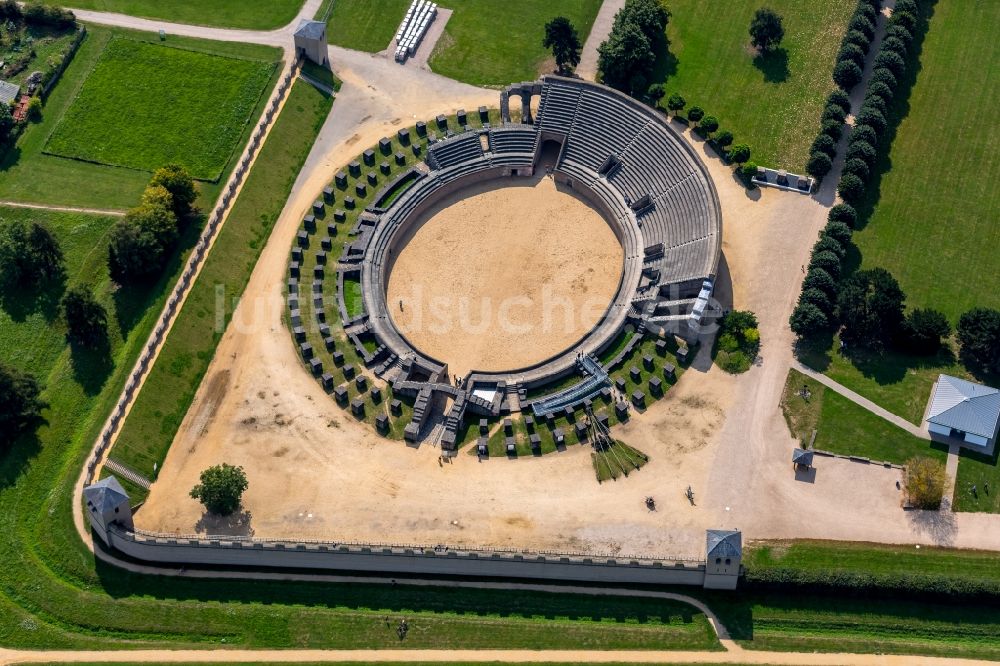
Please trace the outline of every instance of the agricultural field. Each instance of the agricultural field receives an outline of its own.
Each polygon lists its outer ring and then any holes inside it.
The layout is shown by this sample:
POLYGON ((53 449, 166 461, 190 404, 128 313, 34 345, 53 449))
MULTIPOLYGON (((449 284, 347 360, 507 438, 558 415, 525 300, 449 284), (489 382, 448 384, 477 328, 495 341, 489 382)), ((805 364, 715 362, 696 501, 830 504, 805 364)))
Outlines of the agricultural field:
POLYGON ((789 373, 782 399, 782 409, 793 437, 808 444, 814 429, 817 433, 814 448, 841 454, 867 457, 873 460, 903 464, 912 457, 920 455, 944 461, 946 448, 915 437, 861 407, 796 370, 792 369, 789 373), (808 399, 802 395, 803 388, 808 389, 808 399))
POLYGON ((264 30, 279 28, 291 22, 303 4, 303 0, 214 0, 210 4, 199 0, 170 0, 169 4, 158 0, 73 0, 71 5, 75 8, 118 13, 153 19, 165 19, 171 22, 229 28, 264 30))
POLYGON ((864 267, 884 267, 894 274, 906 294, 908 307, 938 308, 955 324, 961 314, 974 306, 1000 308, 1000 273, 997 269, 996 247, 1000 246, 1000 191, 993 185, 1000 176, 1000 133, 985 131, 976 120, 984 110, 1000 106, 1000 82, 987 71, 969 65, 976 62, 997 62, 1000 57, 1000 43, 982 26, 1000 23, 1000 4, 936 2, 928 11, 928 29, 918 54, 918 62, 901 86, 913 85, 908 96, 901 95, 890 112, 890 124, 899 119, 889 152, 874 172, 881 174, 872 187, 878 194, 866 223, 853 235, 864 267))
POLYGON ((169 163, 178 163, 187 168, 196 179, 217 181, 230 159, 274 70, 274 63, 226 57, 117 37, 110 41, 77 96, 48 140, 44 150, 47 154, 107 165, 149 171, 169 163), (124 108, 128 110, 126 123, 120 123, 124 108))
MULTIPOLYGON (((149 178, 146 172, 102 165, 45 154, 45 145, 84 85, 108 44, 116 38, 123 37, 159 45, 159 37, 153 34, 91 26, 79 49, 45 103, 42 122, 28 125, 18 142, 0 161, 0 199, 46 204, 111 209, 124 209, 135 205, 149 178)), ((231 58, 241 58, 276 64, 281 56, 280 50, 251 44, 215 42, 170 36, 166 44, 191 51, 231 58)), ((202 182, 198 204, 203 208, 209 208, 219 193, 220 184, 202 182)), ((260 116, 268 92, 277 80, 277 68, 272 64, 273 75, 251 115, 254 119, 260 116)), ((237 144, 242 145, 249 137, 251 125, 247 125, 237 144)), ((224 176, 232 170, 233 164, 232 160, 224 169, 224 176)))
POLYGON ((855 0, 822 0, 806 3, 789 0, 775 0, 766 4, 783 17, 785 36, 779 48, 768 56, 756 56, 749 43, 748 27, 752 16, 762 3, 749 0, 733 0, 722 6, 705 5, 701 0, 673 0, 668 4, 672 15, 668 26, 669 52, 659 59, 657 80, 664 81, 668 95, 678 91, 690 106, 698 105, 719 119, 721 128, 732 131, 738 143, 747 143, 752 149, 752 160, 762 165, 801 172, 808 157, 808 149, 815 137, 826 96, 834 87, 831 77, 836 53, 850 16, 856 5, 855 0))
MULTIPOLYGON (((160 464, 206 370, 222 332, 215 327, 216 285, 226 285, 234 298, 242 293, 258 257, 287 199, 293 183, 332 105, 332 99, 309 84, 301 81, 294 84, 282 112, 272 129, 210 254, 180 312, 148 377, 147 385, 157 389, 141 391, 123 427, 112 453, 119 460, 146 474, 151 474, 154 463, 160 464)), ((227 323, 233 312, 228 307, 225 314, 227 323)))

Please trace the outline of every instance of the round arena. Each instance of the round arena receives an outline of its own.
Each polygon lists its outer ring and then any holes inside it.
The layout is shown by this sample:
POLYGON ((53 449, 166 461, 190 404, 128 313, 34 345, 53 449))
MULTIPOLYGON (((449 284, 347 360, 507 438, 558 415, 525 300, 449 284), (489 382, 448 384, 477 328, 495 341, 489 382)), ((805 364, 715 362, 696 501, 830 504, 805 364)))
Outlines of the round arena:
MULTIPOLYGON (((463 110, 450 122, 445 116, 400 132, 396 142, 421 158, 411 163, 388 137, 340 172, 324 195, 332 202, 340 188, 346 208, 354 208, 351 184, 359 197, 369 198, 368 185, 381 187, 355 219, 339 259, 324 256, 347 213, 338 209, 316 256, 311 293, 314 321, 303 320, 297 268, 320 224, 314 215, 306 216, 293 255, 289 308, 293 333, 314 376, 359 418, 366 418, 367 384, 337 345, 345 345, 366 371, 388 383, 393 405, 374 422, 383 435, 392 433, 392 416, 409 418, 401 432, 406 441, 419 442, 430 436, 450 455, 470 436, 466 425, 478 416, 482 435, 487 420, 522 411, 555 427, 554 417, 590 407, 598 397, 622 415, 628 408, 622 386, 613 387, 609 373, 622 356, 610 356, 627 331, 633 345, 647 334, 677 341, 696 340, 713 291, 721 241, 721 215, 717 194, 703 163, 656 111, 602 85, 549 75, 539 81, 512 85, 501 92, 499 122, 489 123, 489 109, 479 108, 479 127, 472 127, 463 110), (305 325, 318 326, 325 351, 306 341, 305 325), (374 169, 384 155, 380 170, 392 179, 383 184, 374 169), (327 304, 331 286, 335 291, 336 317, 327 304)), ((646 367, 672 379, 671 364, 647 359, 646 367)), ((633 390, 631 401, 641 408, 645 395, 633 390)), ((578 425, 577 440, 588 436, 578 425)), ((663 391, 655 379, 649 389, 663 391)), ((326 208, 317 200, 316 215, 326 208)))

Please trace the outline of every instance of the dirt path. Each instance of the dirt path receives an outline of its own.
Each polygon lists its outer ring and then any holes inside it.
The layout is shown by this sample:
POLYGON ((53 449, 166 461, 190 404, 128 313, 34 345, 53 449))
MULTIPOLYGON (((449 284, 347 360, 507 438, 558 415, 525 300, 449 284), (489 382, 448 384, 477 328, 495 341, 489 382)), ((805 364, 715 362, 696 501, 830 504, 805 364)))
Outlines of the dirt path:
POLYGON ((586 80, 596 80, 598 68, 598 47, 610 34, 615 14, 624 6, 626 0, 604 0, 582 49, 580 62, 576 69, 576 74, 586 80))
POLYGON ((58 211, 59 212, 82 213, 96 215, 120 217, 125 215, 125 211, 112 209, 102 209, 78 207, 48 205, 46 204, 28 203, 11 201, 0 201, 0 206, 30 209, 58 211))

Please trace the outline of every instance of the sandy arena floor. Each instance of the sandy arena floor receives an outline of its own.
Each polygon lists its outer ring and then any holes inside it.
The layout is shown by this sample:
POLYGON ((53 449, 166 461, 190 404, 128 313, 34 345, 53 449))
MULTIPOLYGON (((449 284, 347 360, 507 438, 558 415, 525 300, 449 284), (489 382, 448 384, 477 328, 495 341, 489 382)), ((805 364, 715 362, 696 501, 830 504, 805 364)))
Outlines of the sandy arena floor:
POLYGON ((624 252, 604 218, 570 190, 558 188, 551 178, 543 176, 477 184, 451 196, 430 210, 395 261, 387 287, 387 303, 397 326, 416 348, 449 365, 450 372, 463 377, 471 370, 497 371, 518 369, 537 363, 573 346, 600 320, 620 283, 624 252))

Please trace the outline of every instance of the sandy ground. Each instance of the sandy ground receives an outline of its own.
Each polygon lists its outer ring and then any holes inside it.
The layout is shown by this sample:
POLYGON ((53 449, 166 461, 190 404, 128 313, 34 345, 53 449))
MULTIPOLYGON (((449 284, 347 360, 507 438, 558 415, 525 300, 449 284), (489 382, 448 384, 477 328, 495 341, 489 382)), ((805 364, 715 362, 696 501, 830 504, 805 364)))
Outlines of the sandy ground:
POLYGON ((637 417, 619 433, 651 456, 651 463, 625 480, 597 485, 585 446, 539 459, 478 461, 464 454, 443 465, 434 447, 411 448, 383 440, 339 410, 302 367, 281 318, 281 288, 287 255, 300 217, 333 172, 406 119, 496 103, 496 93, 454 83, 418 68, 401 68, 383 58, 330 49, 345 84, 237 310, 145 506, 135 517, 139 527, 166 532, 254 533, 259 536, 509 546, 522 548, 645 554, 680 557, 701 555, 705 527, 738 527, 749 538, 812 537, 904 543, 928 543, 1000 549, 996 515, 902 512, 895 470, 822 458, 814 475, 796 477, 789 462, 793 443, 777 405, 791 360, 793 337, 786 323, 799 291, 802 269, 833 196, 834 178, 813 198, 771 190, 746 191, 714 156, 705 157, 720 194, 725 226, 717 295, 724 306, 756 310, 761 322, 762 352, 759 364, 741 377, 727 377, 701 355, 668 396, 637 417), (203 468, 224 461, 245 466, 250 480, 244 514, 225 526, 204 518, 202 508, 186 494, 203 468), (642 499, 654 495, 658 511, 646 512, 642 499), (693 507, 682 494, 689 484, 696 494, 693 507))
POLYGON ((572 346, 599 322, 620 283, 624 252, 604 219, 569 189, 558 188, 551 177, 543 176, 478 184, 454 194, 429 211, 395 261, 388 284, 387 299, 393 319, 407 339, 425 353, 448 364, 451 372, 463 377, 471 370, 498 371, 519 369, 544 360, 572 346))

